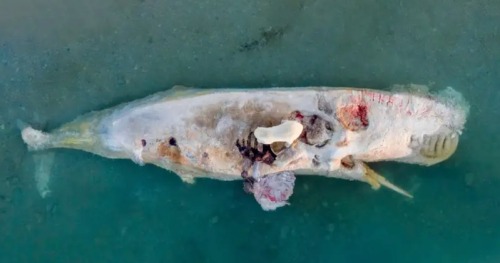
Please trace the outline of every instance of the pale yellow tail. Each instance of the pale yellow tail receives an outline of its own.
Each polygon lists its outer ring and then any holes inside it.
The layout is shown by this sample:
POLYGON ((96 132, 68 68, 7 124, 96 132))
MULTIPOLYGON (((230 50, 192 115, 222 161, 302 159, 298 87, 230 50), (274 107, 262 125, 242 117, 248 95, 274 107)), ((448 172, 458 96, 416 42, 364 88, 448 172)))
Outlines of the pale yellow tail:
POLYGON ((67 148, 85 150, 91 150, 95 142, 95 137, 90 129, 90 125, 86 123, 69 123, 49 133, 37 130, 28 125, 24 125, 21 127, 21 135, 23 140, 28 146, 29 150, 35 151, 53 148, 67 148))

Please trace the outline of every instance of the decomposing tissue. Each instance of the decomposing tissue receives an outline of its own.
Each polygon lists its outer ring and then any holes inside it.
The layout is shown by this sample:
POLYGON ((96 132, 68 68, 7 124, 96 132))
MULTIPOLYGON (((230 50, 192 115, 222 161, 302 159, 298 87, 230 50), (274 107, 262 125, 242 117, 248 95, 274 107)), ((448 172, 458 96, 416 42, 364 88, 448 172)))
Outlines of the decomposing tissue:
MULTIPOLYGON (((407 91, 401 90, 390 92, 365 89, 319 87, 252 89, 201 90, 179 87, 109 109, 86 114, 50 132, 44 132, 28 126, 22 128, 21 135, 30 150, 41 150, 53 148, 70 148, 86 151, 108 158, 130 159, 139 164, 152 164, 176 172, 184 182, 194 182, 195 178, 206 177, 221 180, 242 180, 246 192, 251 193, 264 210, 273 210, 288 204, 294 188, 296 175, 317 175, 366 182, 376 190, 382 186, 408 197, 413 197, 411 193, 395 185, 369 167, 369 162, 392 161, 422 165, 432 165, 450 158, 457 149, 467 118, 469 106, 460 93, 450 88, 438 94, 412 92, 411 84, 407 91)), ((43 196, 49 193, 48 182, 53 155, 35 158, 39 166, 37 186, 43 196)))

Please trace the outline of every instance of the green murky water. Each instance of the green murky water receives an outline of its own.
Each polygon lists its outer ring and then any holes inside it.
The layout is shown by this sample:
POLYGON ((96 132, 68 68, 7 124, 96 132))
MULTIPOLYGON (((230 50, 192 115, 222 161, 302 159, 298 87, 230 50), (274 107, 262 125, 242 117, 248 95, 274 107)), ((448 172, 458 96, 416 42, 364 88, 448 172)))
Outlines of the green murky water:
POLYGON ((113 0, 65 1, 2 0, 0 6, 0 262, 445 262, 500 262, 500 149, 499 131, 500 109, 500 2, 491 0, 465 1, 373 1, 279 0, 273 1, 113 0), (105 159, 82 152, 67 150, 52 151, 50 193, 45 199, 39 195, 34 177, 38 157, 26 151, 16 127, 16 120, 20 119, 46 129, 53 128, 83 113, 141 97, 177 84, 206 87, 251 87, 319 85, 367 87, 385 89, 396 83, 428 84, 433 91, 450 85, 461 92, 471 104, 471 113, 457 153, 447 162, 428 168, 390 163, 377 164, 374 168, 416 195, 412 201, 386 190, 372 191, 368 185, 324 178, 298 178, 291 206, 272 212, 263 212, 250 195, 243 194, 240 182, 200 180, 194 185, 185 185, 174 175, 153 166, 139 167, 130 161, 105 159))

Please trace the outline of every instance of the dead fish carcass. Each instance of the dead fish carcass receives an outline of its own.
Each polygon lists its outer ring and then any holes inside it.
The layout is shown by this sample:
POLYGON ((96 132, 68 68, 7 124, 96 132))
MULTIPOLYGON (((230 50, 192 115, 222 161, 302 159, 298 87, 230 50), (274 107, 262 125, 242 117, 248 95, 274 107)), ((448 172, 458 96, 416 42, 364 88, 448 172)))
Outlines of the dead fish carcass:
POLYGON ((245 191, 252 193, 265 210, 272 210, 287 204, 295 183, 295 175, 318 175, 366 182, 376 189, 384 186, 411 198, 411 194, 394 185, 370 168, 367 163, 381 161, 393 161, 424 165, 432 165, 448 159, 456 150, 468 113, 469 106, 458 92, 449 87, 438 94, 404 91, 387 92, 368 89, 319 87, 247 89, 195 89, 178 86, 170 90, 112 108, 87 114, 48 133, 36 130, 29 126, 22 128, 22 138, 31 150, 41 150, 51 148, 69 148, 83 150, 108 158, 120 158, 131 159, 140 165, 148 163, 173 171, 185 182, 193 182, 196 177, 206 177, 222 180, 244 179, 245 191))

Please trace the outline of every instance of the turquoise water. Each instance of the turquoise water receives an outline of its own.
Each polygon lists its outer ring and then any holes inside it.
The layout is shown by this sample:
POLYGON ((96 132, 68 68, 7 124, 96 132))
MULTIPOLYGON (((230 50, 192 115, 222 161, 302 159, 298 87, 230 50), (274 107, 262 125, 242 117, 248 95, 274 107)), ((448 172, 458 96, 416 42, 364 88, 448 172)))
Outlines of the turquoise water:
POLYGON ((500 142, 498 138, 500 113, 500 2, 492 0, 476 1, 375 1, 277 0, 273 1, 113 0, 64 1, 2 0, 0 4, 0 195, 0 262, 358 262, 500 262, 500 142), (388 89, 392 84, 425 83, 434 91, 451 85, 471 103, 471 113, 458 150, 449 161, 428 168, 392 163, 376 164, 374 168, 416 196, 409 200, 387 190, 374 191, 366 184, 316 177, 298 179, 291 206, 270 213, 262 211, 252 197, 242 192, 241 183, 199 180, 193 185, 183 184, 177 176, 152 166, 139 167, 130 161, 105 159, 82 152, 60 149, 37 158, 27 151, 16 127, 16 120, 21 119, 40 128, 51 129, 88 111, 101 109, 166 89, 176 84, 204 87, 251 87, 316 85, 365 87, 388 89), (35 183, 36 161, 53 153, 49 196, 41 198, 35 183))

